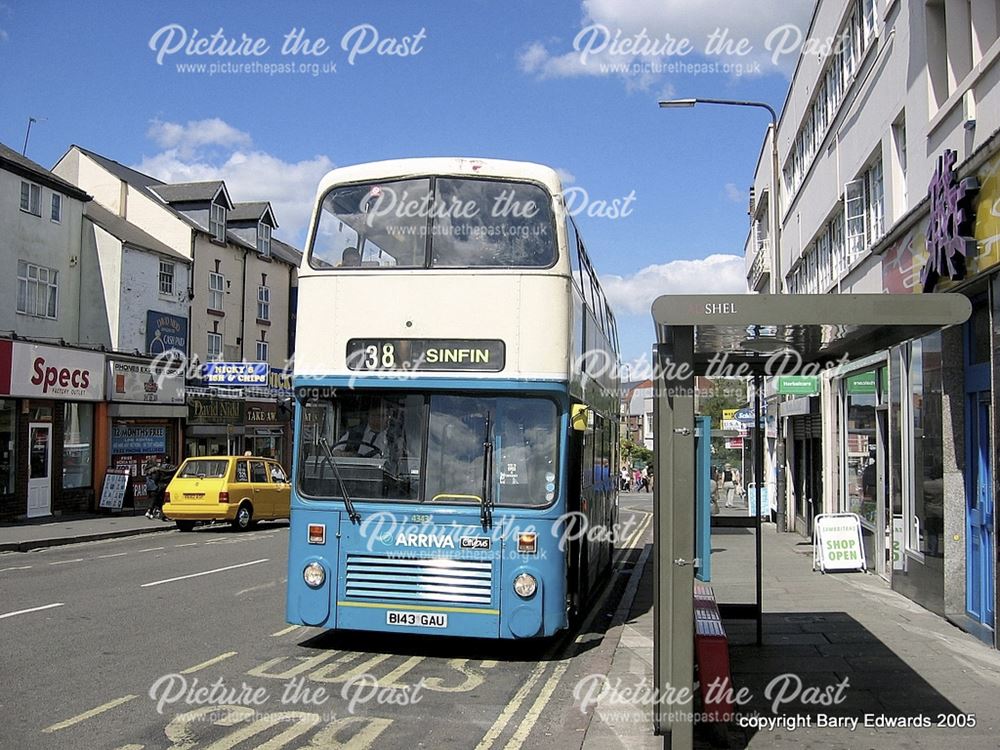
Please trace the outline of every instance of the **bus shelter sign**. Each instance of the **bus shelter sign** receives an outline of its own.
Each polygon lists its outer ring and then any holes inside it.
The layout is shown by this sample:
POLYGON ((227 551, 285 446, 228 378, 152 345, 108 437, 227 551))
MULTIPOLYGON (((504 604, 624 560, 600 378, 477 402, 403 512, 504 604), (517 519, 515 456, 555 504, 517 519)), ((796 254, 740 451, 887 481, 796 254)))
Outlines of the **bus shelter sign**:
POLYGON ((813 570, 820 569, 823 573, 830 571, 866 571, 866 563, 862 538, 861 518, 855 513, 838 513, 836 514, 821 514, 815 517, 813 570))
POLYGON ((505 344, 500 340, 444 339, 350 339, 347 344, 346 356, 348 369, 358 371, 473 371, 498 372, 503 369, 505 362, 505 344))

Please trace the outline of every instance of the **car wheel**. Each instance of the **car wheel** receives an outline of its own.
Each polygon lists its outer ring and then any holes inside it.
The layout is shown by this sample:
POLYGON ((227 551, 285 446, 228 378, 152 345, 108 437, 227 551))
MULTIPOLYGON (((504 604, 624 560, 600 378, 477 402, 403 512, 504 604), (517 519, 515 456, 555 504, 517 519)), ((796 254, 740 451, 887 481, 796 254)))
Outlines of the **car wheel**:
POLYGON ((178 520, 175 522, 178 530, 182 532, 188 532, 192 531, 195 525, 195 521, 185 520, 178 520))
POLYGON ((252 508, 250 504, 246 502, 240 505, 232 524, 233 529, 237 531, 244 531, 249 529, 253 522, 252 508))

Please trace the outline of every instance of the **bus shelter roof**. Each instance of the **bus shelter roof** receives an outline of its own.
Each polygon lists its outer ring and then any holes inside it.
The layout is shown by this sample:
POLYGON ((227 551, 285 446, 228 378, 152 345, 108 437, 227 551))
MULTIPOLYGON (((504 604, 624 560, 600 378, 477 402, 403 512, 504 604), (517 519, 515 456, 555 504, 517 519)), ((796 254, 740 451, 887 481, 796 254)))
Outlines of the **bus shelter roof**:
POLYGON ((794 350, 802 363, 826 363, 863 357, 946 326, 965 322, 971 313, 971 304, 964 295, 953 293, 902 295, 869 294, 737 295, 664 295, 655 300, 651 308, 659 344, 668 343, 672 338, 671 328, 692 327, 694 335, 694 357, 691 364, 696 374, 703 374, 715 364, 744 365, 739 375, 768 374, 767 365, 777 352, 794 350))

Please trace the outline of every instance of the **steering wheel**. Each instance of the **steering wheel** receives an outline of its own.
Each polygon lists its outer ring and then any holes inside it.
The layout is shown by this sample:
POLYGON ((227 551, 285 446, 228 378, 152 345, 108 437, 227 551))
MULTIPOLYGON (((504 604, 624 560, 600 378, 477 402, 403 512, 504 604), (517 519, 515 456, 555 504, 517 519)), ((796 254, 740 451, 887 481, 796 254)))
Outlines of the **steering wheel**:
POLYGON ((367 458, 374 457, 383 457, 385 452, 377 445, 362 440, 359 444, 359 457, 363 457, 367 458), (368 454, 364 456, 360 456, 360 450, 363 446, 374 450, 374 452, 368 454))

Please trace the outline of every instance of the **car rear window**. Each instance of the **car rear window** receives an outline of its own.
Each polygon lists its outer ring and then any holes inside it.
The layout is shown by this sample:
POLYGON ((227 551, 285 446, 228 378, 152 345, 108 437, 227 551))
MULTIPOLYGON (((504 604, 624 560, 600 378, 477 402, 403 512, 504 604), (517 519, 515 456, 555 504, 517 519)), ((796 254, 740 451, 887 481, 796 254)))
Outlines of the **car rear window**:
POLYGON ((229 461, 217 459, 213 460, 205 459, 207 460, 200 460, 188 461, 177 476, 187 478, 199 477, 202 478, 220 478, 225 476, 227 472, 229 461))

